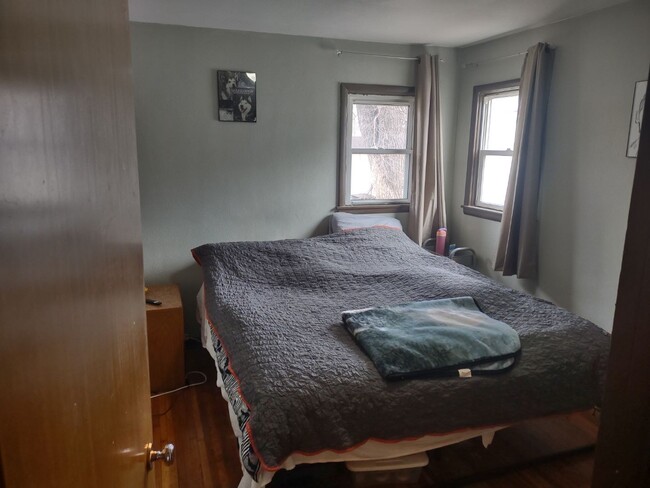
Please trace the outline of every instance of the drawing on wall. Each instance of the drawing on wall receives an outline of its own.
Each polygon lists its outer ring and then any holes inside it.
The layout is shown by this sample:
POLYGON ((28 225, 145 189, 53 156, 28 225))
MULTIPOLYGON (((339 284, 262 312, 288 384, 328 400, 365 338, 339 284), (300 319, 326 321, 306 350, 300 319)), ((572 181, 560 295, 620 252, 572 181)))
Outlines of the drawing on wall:
POLYGON ((641 125, 642 124, 648 80, 636 82, 634 94, 630 125, 627 148, 627 157, 637 158, 640 139, 641 125))
POLYGON ((256 122, 256 74, 252 72, 239 71, 217 70, 218 86, 218 112, 220 121, 251 122, 256 122))

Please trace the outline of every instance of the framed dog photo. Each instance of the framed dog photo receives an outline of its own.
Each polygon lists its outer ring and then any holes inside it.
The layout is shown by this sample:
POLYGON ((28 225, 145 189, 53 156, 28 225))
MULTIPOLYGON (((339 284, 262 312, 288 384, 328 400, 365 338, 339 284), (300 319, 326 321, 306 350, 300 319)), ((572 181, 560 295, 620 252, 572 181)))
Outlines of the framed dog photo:
POLYGON ((217 70, 218 94, 218 117, 220 121, 249 122, 256 122, 256 74, 252 72, 221 70, 217 70))
POLYGON ((628 139, 627 150, 627 157, 637 158, 638 152, 641 128, 645 103, 648 80, 636 82, 635 86, 628 139))

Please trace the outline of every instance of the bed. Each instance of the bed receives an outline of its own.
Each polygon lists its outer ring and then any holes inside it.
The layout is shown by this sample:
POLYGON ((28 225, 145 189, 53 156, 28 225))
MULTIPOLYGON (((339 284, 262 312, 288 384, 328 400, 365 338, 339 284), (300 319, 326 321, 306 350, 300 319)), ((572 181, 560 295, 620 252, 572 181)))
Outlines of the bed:
POLYGON ((504 287, 474 271, 421 249, 399 230, 387 228, 368 228, 306 239, 260 242, 207 244, 192 251, 203 271, 204 287, 199 300, 204 344, 215 360, 224 398, 228 401, 233 429, 238 437, 243 471, 241 487, 259 488, 269 483, 275 471, 301 463, 390 458, 423 451, 482 435, 486 445, 497 430, 526 419, 587 409, 599 403, 602 395, 610 337, 599 327, 546 301, 504 287), (487 315, 511 325, 520 335, 522 350, 515 368, 503 374, 468 378, 449 377, 388 381, 381 378, 370 359, 360 350, 340 321, 344 310, 470 295, 487 315))

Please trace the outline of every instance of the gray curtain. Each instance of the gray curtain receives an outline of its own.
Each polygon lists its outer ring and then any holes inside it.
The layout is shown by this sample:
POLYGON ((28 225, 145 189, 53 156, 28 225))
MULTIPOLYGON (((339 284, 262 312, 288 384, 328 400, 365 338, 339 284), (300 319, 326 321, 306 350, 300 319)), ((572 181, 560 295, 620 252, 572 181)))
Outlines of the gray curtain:
POLYGON ((444 196, 444 181, 442 161, 441 135, 440 128, 440 108, 438 70, 438 56, 425 55, 420 57, 416 89, 415 112, 415 139, 413 163, 413 180, 412 195, 408 225, 409 236, 420 245, 427 239, 433 235, 438 228, 446 226, 446 214, 444 196))
POLYGON ((520 85, 519 105, 511 170, 501 224, 500 236, 494 270, 502 271, 505 276, 515 275, 519 278, 536 278, 538 271, 538 201, 546 111, 551 75, 553 53, 547 44, 539 43, 527 50, 522 70, 520 85))

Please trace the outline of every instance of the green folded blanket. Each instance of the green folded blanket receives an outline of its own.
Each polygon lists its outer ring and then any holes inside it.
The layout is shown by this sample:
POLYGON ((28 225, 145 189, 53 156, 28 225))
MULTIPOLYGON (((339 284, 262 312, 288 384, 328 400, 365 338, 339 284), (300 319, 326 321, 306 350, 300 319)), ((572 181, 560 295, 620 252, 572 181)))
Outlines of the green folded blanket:
POLYGON ((343 321, 346 328, 374 363, 383 378, 396 379, 440 375, 470 376, 474 374, 485 374, 505 371, 514 366, 516 357, 521 347, 517 332, 505 323, 495 320, 481 312, 472 297, 456 298, 416 302, 393 306, 343 312, 343 321))

